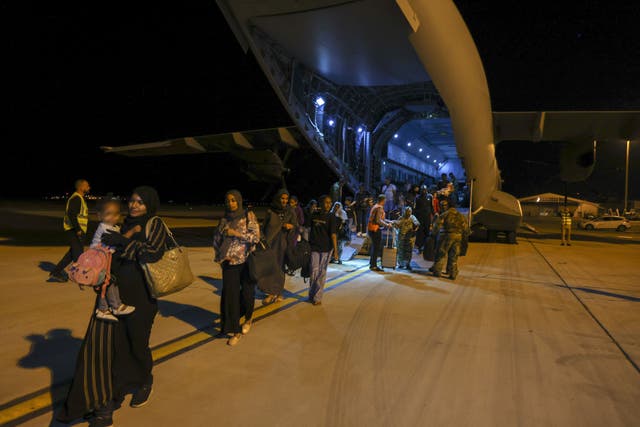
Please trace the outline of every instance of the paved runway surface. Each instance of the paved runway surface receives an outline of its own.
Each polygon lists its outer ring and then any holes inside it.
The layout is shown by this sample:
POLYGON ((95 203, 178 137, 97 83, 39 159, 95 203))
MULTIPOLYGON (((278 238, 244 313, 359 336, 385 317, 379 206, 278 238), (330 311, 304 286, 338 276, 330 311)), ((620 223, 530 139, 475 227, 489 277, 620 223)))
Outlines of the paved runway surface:
MULTIPOLYGON (((517 426, 640 426, 640 254, 638 246, 578 241, 571 247, 560 247, 558 240, 520 240, 518 245, 472 243, 468 256, 461 260, 461 274, 455 282, 425 275, 430 264, 415 257, 417 272, 370 273, 363 258, 330 268, 331 288, 318 308, 303 302, 306 286, 299 277, 288 281, 287 301, 257 310, 258 320, 251 332, 234 349, 212 337, 219 307, 220 269, 211 262, 212 251, 204 245, 210 235, 209 222, 170 219, 169 224, 186 229, 199 245, 191 248, 190 256, 198 281, 185 291, 162 300, 152 335, 156 364, 154 394, 149 404, 137 410, 125 406, 114 415, 116 426, 517 426)), ((0 349, 0 425, 18 417, 28 426, 47 426, 52 418, 50 401, 59 399, 72 372, 78 347, 88 322, 94 295, 71 284, 45 284, 47 263, 58 261, 64 247, 7 244, 0 246, 0 275, 2 342, 0 349)))

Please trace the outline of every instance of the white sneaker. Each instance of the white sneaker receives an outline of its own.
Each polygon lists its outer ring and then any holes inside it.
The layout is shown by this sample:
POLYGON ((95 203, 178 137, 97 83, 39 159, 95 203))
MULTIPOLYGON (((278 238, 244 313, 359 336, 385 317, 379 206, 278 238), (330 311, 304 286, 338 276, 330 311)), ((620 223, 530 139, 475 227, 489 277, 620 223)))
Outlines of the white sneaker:
POLYGON ((122 316, 130 314, 135 311, 135 307, 134 306, 130 306, 123 304, 122 304, 116 309, 111 309, 111 312, 116 316, 122 316))
POLYGON ((103 320, 111 322, 118 322, 118 319, 109 311, 104 311, 104 312, 98 309, 97 309, 95 314, 97 319, 103 320))
POLYGON ((237 345, 237 344, 242 337, 242 334, 234 334, 228 341, 227 343, 229 346, 233 346, 237 345))
POLYGON ((242 326, 242 334, 248 334, 250 330, 252 325, 252 321, 250 320, 248 321, 246 321, 242 326))

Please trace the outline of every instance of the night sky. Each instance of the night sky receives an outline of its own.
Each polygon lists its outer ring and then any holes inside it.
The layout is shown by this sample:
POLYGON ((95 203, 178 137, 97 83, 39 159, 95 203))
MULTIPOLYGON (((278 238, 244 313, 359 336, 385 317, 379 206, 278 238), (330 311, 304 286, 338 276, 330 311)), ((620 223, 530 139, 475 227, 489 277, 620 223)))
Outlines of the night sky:
MULTIPOLYGON (((156 186, 165 200, 216 202, 228 187, 238 187, 256 199, 267 189, 267 185, 250 185, 227 158, 213 155, 161 158, 125 158, 103 155, 98 147, 157 141, 167 138, 288 125, 292 123, 251 54, 244 55, 213 0, 175 2, 169 9, 157 5, 142 11, 108 11, 104 3, 83 11, 88 17, 72 17, 78 10, 45 3, 33 5, 32 18, 3 30, 4 70, 11 75, 3 80, 3 137, 2 197, 33 197, 67 191, 76 176, 89 178, 95 193, 125 193, 142 182, 156 186)), ((636 23, 640 22, 640 6, 634 1, 609 1, 515 2, 510 9, 503 9, 502 2, 456 1, 470 29, 483 59, 495 110, 576 109, 640 109, 640 37, 636 23)), ((556 176, 553 152, 528 145, 523 159, 523 147, 503 146, 497 150, 506 190, 521 195, 562 188, 556 176)), ((571 185, 569 190, 598 198, 622 195, 624 172, 624 147, 603 146, 599 152, 596 173, 587 183, 571 185)), ((314 196, 326 190, 333 177, 308 148, 293 156, 288 184, 294 190, 314 196), (316 165, 311 172, 302 165, 316 165)), ((640 200, 640 141, 632 145, 632 196, 640 200)), ((6 19, 18 13, 19 2, 3 2, 0 11, 6 19)))

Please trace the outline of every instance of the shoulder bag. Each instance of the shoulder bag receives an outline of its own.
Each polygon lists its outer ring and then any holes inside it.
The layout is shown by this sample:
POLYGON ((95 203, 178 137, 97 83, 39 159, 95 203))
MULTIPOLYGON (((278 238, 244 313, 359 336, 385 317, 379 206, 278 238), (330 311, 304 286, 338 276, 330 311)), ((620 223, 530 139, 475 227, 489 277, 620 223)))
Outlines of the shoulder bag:
POLYGON ((187 287, 194 281, 194 277, 190 267, 187 251, 187 249, 178 245, 171 231, 160 217, 153 217, 147 222, 145 234, 148 239, 153 220, 157 218, 160 220, 173 244, 172 248, 167 247, 162 257, 159 261, 152 263, 141 263, 150 293, 153 298, 157 298, 177 292, 187 287))
MULTIPOLYGON (((269 246, 265 240, 261 239, 259 243, 251 250, 248 256, 247 261, 250 279, 254 283, 258 283, 262 279, 266 278, 278 273, 281 269, 278 265, 276 254, 274 250, 269 246)), ((249 220, 248 211, 245 213, 247 224, 249 220)))

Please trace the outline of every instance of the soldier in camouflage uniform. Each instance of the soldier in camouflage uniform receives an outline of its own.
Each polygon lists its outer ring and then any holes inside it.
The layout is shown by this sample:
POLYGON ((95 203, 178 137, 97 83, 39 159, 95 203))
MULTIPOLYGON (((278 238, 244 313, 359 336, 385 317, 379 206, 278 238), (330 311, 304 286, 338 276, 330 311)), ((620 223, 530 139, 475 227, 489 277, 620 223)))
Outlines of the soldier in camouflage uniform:
POLYGON ((432 272, 435 277, 440 277, 446 257, 447 263, 446 271, 451 280, 455 280, 458 274, 457 260, 460 253, 461 244, 464 238, 468 238, 469 229, 467 219, 458 211, 445 199, 440 202, 440 209, 441 213, 433 227, 433 233, 437 233, 438 246, 432 272))

